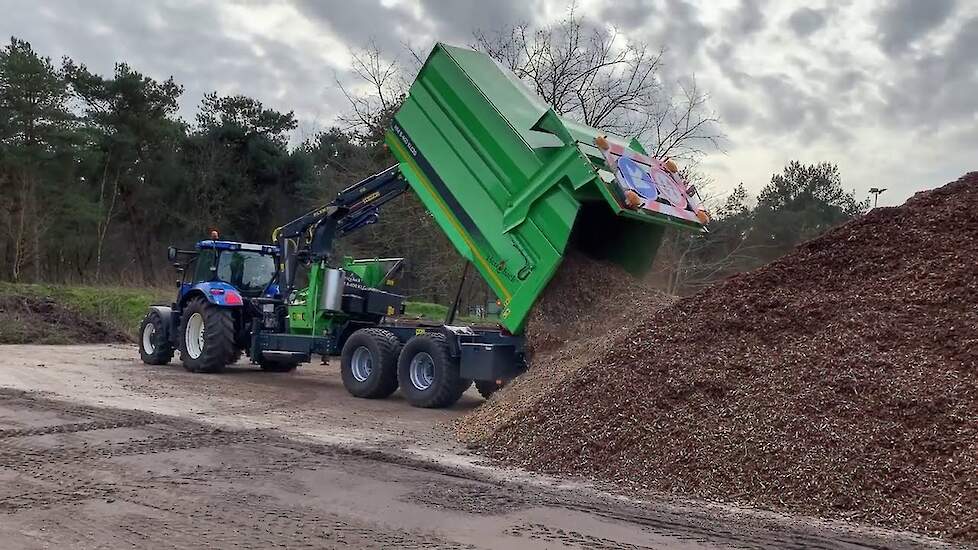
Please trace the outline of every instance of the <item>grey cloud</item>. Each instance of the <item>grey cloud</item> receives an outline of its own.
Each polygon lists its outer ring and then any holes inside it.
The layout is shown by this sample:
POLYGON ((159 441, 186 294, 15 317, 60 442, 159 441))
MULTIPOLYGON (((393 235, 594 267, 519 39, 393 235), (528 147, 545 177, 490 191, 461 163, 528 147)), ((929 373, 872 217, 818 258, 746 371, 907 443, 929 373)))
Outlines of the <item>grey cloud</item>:
POLYGON ((802 145, 807 145, 821 138, 827 137, 840 142, 848 141, 852 137, 843 127, 837 124, 833 116, 832 98, 815 93, 804 85, 793 80, 786 75, 778 74, 766 74, 755 77, 747 77, 746 86, 757 98, 754 107, 757 111, 751 122, 753 127, 783 139, 789 136, 795 136, 802 145))
POLYGON ((743 126, 749 122, 751 118, 751 110, 749 106, 739 100, 728 97, 722 99, 717 102, 717 111, 722 124, 725 126, 739 127, 743 126))
POLYGON ((187 121, 192 121, 197 105, 204 94, 215 90, 222 94, 240 93, 258 98, 270 107, 283 111, 295 110, 301 118, 332 118, 337 101, 327 104, 321 94, 332 82, 331 71, 315 58, 283 42, 257 37, 247 40, 221 32, 221 19, 216 6, 208 2, 193 3, 181 2, 136 3, 123 0, 107 0, 51 3, 49 17, 32 10, 13 9, 0 0, 0 8, 12 16, 0 20, 0 34, 17 36, 31 42, 38 52, 56 58, 66 55, 102 74, 110 76, 114 62, 126 62, 134 69, 157 79, 172 77, 185 88, 180 113, 187 121))
POLYGON ((956 7, 956 0, 892 0, 878 12, 878 29, 880 45, 884 52, 891 55, 899 54, 907 50, 909 46, 945 21, 952 13, 956 7))
POLYGON ((606 4, 602 6, 597 18, 611 23, 616 27, 625 31, 630 31, 642 28, 650 17, 661 9, 654 0, 623 0, 610 4, 606 4))
POLYGON ((487 0, 469 1, 420 0, 425 16, 435 27, 438 40, 459 44, 469 44, 472 40, 474 31, 495 31, 517 24, 534 22, 537 10, 541 4, 540 0, 487 0))
MULTIPOLYGON (((764 8, 767 0, 741 0, 739 6, 727 13, 721 31, 706 49, 707 56, 720 67, 723 73, 732 80, 738 80, 737 69, 731 65, 736 62, 736 53, 739 46, 743 44, 766 27, 766 19, 764 8)), ((701 42, 710 35, 705 34, 698 40, 701 42)))
POLYGON ((864 72, 857 69, 848 69, 835 74, 832 81, 834 89, 844 93, 849 92, 853 90, 862 83, 867 82, 868 78, 864 72))
POLYGON ((352 48, 362 47, 372 41, 384 52, 395 52, 403 48, 403 44, 411 42, 418 31, 429 32, 431 26, 424 21, 416 19, 412 10, 402 4, 386 6, 379 0, 357 0, 353 2, 346 0, 292 0, 293 5, 303 14, 326 27, 352 48))
MULTIPOLYGON (((685 0, 620 0, 613 3, 609 2, 592 17, 595 23, 609 23, 632 37, 647 42, 651 47, 664 49, 666 54, 661 76, 664 80, 671 81, 689 73, 689 66, 697 64, 697 58, 715 31, 703 23, 697 6, 685 0)), ((714 53, 708 52, 711 57, 714 53)))
POLYGON ((659 39, 663 45, 670 49, 679 60, 685 63, 690 63, 699 52, 712 32, 700 19, 697 7, 683 0, 666 0, 666 27, 659 35, 659 39))
POLYGON ((972 124, 978 114, 978 58, 978 15, 964 22, 943 51, 926 53, 912 60, 899 74, 899 79, 883 89, 886 104, 883 114, 891 121, 926 131, 949 125, 962 124, 972 124))
POLYGON ((707 56, 722 67, 728 66, 734 54, 734 46, 729 40, 721 40, 707 48, 707 56))
POLYGON ((788 19, 788 24, 799 37, 807 37, 826 25, 827 19, 826 10, 818 10, 807 7, 802 7, 791 14, 788 19))
POLYGON ((760 31, 764 28, 766 20, 763 8, 766 0, 741 0, 739 8, 734 11, 730 18, 731 22, 728 28, 734 31, 734 35, 739 38, 747 37, 760 31))

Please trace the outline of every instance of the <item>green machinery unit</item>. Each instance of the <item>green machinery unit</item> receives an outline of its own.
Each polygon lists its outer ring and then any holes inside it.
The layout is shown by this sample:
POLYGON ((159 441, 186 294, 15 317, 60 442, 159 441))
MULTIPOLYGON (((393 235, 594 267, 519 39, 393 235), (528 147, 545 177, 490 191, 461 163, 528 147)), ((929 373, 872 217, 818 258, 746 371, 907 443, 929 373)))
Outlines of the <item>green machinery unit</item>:
MULTIPOLYGON (((344 257, 338 269, 326 267, 325 262, 315 262, 311 264, 308 277, 309 285, 305 288, 298 290, 288 307, 289 324, 290 332, 294 334, 315 336, 329 333, 352 317, 348 311, 344 311, 342 301, 332 304, 327 303, 323 296, 329 296, 328 286, 341 271, 344 278, 343 285, 349 285, 352 279, 367 289, 382 289, 395 286, 394 274, 401 265, 402 259, 356 259, 344 257)), ((381 292, 379 296, 385 296, 382 306, 370 315, 376 317, 393 316, 400 313, 397 301, 385 297, 390 294, 381 292)), ((339 295, 342 300, 342 289, 339 295)))
POLYGON ((639 142, 609 135, 559 116, 515 76, 483 53, 438 43, 426 60, 386 136, 387 142, 409 183, 463 257, 471 262, 503 303, 501 322, 512 333, 519 333, 531 308, 559 266, 569 243, 639 275, 650 267, 666 225, 701 230, 707 215, 690 195, 672 163, 649 158, 639 142))

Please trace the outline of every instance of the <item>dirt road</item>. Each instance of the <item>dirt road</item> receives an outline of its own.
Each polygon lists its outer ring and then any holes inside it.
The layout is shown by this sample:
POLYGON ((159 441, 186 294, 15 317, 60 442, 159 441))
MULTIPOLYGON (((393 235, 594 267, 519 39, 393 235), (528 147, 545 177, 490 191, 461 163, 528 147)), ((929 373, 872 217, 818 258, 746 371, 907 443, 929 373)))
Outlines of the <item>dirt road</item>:
POLYGON ((438 411, 413 409, 397 396, 384 401, 353 400, 342 387, 335 366, 309 366, 289 374, 267 374, 243 364, 220 376, 192 375, 177 365, 151 368, 140 364, 129 346, 0 346, 0 548, 529 548, 610 549, 681 548, 876 548, 936 546, 935 542, 907 535, 663 499, 635 502, 609 496, 586 487, 493 468, 452 443, 443 424, 479 404, 478 396, 466 396, 455 409, 438 411))

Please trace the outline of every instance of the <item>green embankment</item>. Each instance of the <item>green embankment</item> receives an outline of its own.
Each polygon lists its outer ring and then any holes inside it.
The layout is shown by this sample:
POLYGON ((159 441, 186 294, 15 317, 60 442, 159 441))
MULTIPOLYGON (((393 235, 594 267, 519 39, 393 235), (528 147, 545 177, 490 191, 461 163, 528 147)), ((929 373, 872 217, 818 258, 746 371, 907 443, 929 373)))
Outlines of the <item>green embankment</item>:
POLYGON ((134 339, 140 322, 150 304, 170 303, 173 293, 167 290, 104 286, 65 286, 61 285, 0 283, 0 317, 3 321, 0 331, 0 343, 78 343, 92 340, 84 337, 96 332, 95 339, 103 335, 107 340, 128 338, 134 339))
MULTIPOLYGON (((139 325, 150 304, 169 304, 174 295, 172 290, 105 286, 76 286, 37 284, 16 284, 0 282, 0 344, 76 344, 135 340, 139 325)), ((412 301, 407 301, 405 316, 440 323, 446 318, 448 307, 440 304, 412 301)), ((458 321, 464 323, 493 323, 496 317, 482 319, 459 316, 458 321)))

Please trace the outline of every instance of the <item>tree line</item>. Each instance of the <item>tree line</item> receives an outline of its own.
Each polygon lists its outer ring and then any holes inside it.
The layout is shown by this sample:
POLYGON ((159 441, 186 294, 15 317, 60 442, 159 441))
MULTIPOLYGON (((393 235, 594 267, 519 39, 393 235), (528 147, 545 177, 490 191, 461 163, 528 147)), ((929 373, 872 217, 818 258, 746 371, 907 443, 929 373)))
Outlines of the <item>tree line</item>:
MULTIPOLYGON (((373 46, 353 52, 353 69, 370 91, 358 95, 343 87, 350 105, 336 125, 297 143, 292 139, 298 123, 293 112, 278 112, 247 96, 209 93, 199 102, 193 122, 177 116, 183 87, 172 78, 159 81, 120 61, 111 75, 100 75, 68 57, 57 63, 35 51, 28 42, 14 37, 0 51, 0 280, 27 282, 160 284, 173 278, 164 256, 169 243, 187 247, 217 227, 227 239, 267 242, 273 228, 330 199, 342 188, 395 162, 383 144, 383 134, 422 58, 415 52, 384 52, 373 46)), ((718 119, 706 110, 706 96, 692 85, 674 87, 660 81, 661 52, 627 41, 572 14, 563 21, 537 29, 519 25, 490 34, 477 33, 471 45, 493 56, 566 115, 606 130, 641 136, 658 155, 684 159, 690 167, 719 142, 718 119)), ((668 234, 653 277, 673 292, 687 292, 735 271, 750 268, 783 253, 800 240, 858 214, 865 206, 843 191, 837 168, 827 163, 808 167, 793 162, 753 200, 742 187, 715 205, 716 221, 709 235, 668 234)), ((462 268, 461 260, 420 203, 411 194, 387 206, 380 222, 346 238, 340 252, 362 256, 405 256, 410 263, 402 291, 417 299, 449 302, 462 268)), ((467 292, 470 304, 490 298, 486 289, 476 283, 467 292)))
MULTIPOLYGON (((98 75, 67 57, 59 66, 33 50, 28 42, 15 38, 0 50, 0 194, 0 279, 23 282, 124 282, 152 284, 173 278, 165 263, 165 247, 171 243, 186 247, 217 227, 226 238, 267 243, 273 228, 334 195, 340 188, 393 163, 379 137, 330 129, 290 148, 289 140, 298 123, 293 113, 279 112, 250 97, 205 94, 191 123, 176 116, 183 88, 172 79, 156 80, 121 62, 110 76, 98 75)), ((393 233, 378 254, 393 253, 398 233, 393 233)), ((398 211, 394 218, 419 215, 417 207, 398 211)), ((433 291, 418 281, 412 289, 422 295, 433 291)))

